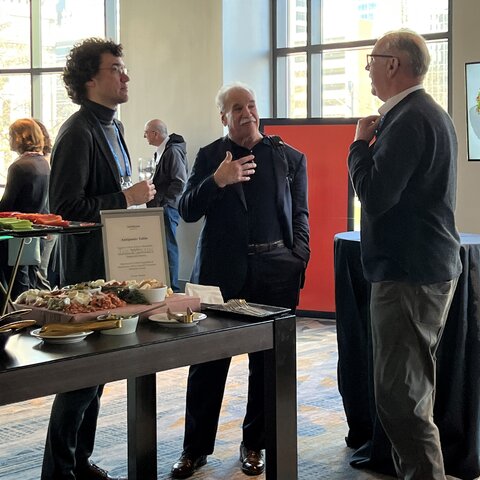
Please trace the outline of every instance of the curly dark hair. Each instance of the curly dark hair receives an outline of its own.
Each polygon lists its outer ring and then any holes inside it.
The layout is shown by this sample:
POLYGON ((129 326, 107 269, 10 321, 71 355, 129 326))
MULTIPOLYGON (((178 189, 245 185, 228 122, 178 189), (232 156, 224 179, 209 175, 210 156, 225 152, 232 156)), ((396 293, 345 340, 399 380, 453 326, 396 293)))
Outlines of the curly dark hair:
POLYGON ((101 55, 105 53, 110 53, 116 57, 123 57, 123 48, 121 44, 117 44, 112 41, 99 38, 89 38, 74 45, 69 54, 63 73, 63 79, 68 95, 74 103, 81 104, 86 97, 87 92, 85 84, 89 81, 98 73, 101 61, 101 55))

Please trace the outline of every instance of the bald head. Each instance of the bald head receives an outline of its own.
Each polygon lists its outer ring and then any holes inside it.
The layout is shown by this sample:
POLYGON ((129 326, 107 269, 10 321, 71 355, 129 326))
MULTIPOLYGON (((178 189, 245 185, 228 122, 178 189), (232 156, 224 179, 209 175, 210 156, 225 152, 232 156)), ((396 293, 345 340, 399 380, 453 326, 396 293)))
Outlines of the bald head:
POLYGON ((366 67, 372 82, 372 93, 384 101, 409 88, 422 84, 430 63, 430 57, 425 40, 421 36, 410 30, 402 29, 395 31, 389 32, 380 38, 376 43, 369 58, 369 62, 366 67))
POLYGON ((406 29, 402 29, 397 31, 389 32, 378 40, 384 50, 400 57, 400 63, 411 76, 422 81, 428 70, 430 62, 430 55, 425 41, 423 37, 412 31, 406 29))
POLYGON ((162 144, 162 143, 168 135, 168 131, 167 126, 162 120, 158 119, 153 119, 146 123, 144 130, 144 136, 147 140, 150 145, 158 146, 162 144))

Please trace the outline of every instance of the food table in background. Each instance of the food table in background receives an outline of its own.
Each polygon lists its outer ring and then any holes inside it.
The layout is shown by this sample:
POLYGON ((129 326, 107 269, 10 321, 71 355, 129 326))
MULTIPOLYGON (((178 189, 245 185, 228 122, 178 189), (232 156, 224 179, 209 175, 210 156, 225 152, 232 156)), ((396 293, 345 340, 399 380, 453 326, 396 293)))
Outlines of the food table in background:
POLYGON ((92 231, 100 229, 102 225, 98 223, 82 222, 75 222, 71 221, 65 223, 65 226, 39 225, 32 225, 31 229, 20 230, 0 229, 0 240, 12 238, 18 238, 21 240, 15 264, 13 268, 6 290, 0 282, 0 288, 4 295, 4 299, 2 304, 0 313, 3 315, 6 311, 9 304, 11 304, 11 293, 19 265, 26 238, 42 237, 49 235, 82 234, 87 234, 92 231))
MULTIPOLYGON (((434 417, 440 433, 446 473, 460 479, 469 480, 480 476, 480 261, 480 234, 461 234, 461 258, 463 270, 459 280, 437 355, 437 384, 434 417)), ((351 461, 352 466, 395 475, 391 458, 390 445, 376 414, 373 390, 372 355, 369 315, 370 285, 364 278, 360 258, 360 232, 346 232, 337 234, 334 241, 336 314, 339 361, 338 368, 338 382, 343 401, 349 429, 347 443, 356 450, 351 461)))

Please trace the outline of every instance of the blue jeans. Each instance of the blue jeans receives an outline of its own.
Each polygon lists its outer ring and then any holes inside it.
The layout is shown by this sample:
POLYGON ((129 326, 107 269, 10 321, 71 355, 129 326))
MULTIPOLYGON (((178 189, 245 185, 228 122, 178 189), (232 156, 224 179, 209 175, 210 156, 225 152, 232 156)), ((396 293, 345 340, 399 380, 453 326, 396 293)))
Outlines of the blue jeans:
POLYGON ((166 243, 169 266, 170 284, 171 288, 175 293, 180 291, 178 283, 179 261, 179 252, 176 237, 176 231, 179 221, 179 215, 178 210, 165 204, 164 208, 164 219, 166 238, 166 243))

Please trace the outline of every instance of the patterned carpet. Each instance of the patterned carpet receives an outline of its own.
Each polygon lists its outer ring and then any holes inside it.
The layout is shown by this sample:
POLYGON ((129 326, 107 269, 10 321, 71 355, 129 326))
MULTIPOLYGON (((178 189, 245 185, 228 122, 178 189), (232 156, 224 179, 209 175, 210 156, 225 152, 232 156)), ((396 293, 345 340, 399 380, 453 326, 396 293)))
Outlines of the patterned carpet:
MULTIPOLYGON (((299 480, 368 480, 393 478, 365 471, 356 470, 348 465, 352 451, 346 447, 344 439, 347 429, 341 399, 338 393, 336 381, 337 348, 334 322, 299 318, 297 330, 298 378, 298 445, 299 453, 298 466, 299 480)), ((39 480, 46 429, 53 396, 0 408, 0 480, 39 480)), ((199 470, 193 478, 197 480, 244 480, 248 478, 239 469, 238 448, 241 437, 240 427, 246 400, 247 356, 234 357, 229 375, 215 451, 208 459, 207 465, 199 470)), ((181 452, 183 433, 183 419, 187 369, 183 368, 157 374, 158 408, 158 480, 170 479, 170 468, 181 452)), ((122 381, 108 384, 104 394, 93 460, 114 475, 126 475, 126 383, 122 381)), ((264 475, 256 478, 264 480, 264 475)))

